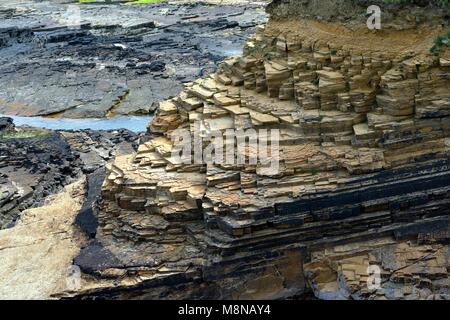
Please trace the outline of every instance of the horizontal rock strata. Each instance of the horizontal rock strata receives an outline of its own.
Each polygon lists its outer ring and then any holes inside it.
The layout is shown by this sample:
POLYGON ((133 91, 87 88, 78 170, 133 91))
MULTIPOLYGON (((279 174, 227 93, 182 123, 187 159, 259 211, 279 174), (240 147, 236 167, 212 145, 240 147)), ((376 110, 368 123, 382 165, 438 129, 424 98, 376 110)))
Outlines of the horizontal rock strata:
MULTIPOLYGON (((108 169, 99 209, 99 229, 95 243, 83 250, 77 261, 87 275, 81 297, 155 298, 283 298, 301 295, 310 287, 318 298, 397 298, 409 296, 418 298, 441 297, 448 294, 448 248, 442 239, 431 245, 418 243, 418 234, 432 234, 448 228, 450 204, 449 166, 450 122, 449 114, 450 82, 449 51, 443 50, 436 56, 428 51, 434 39, 413 37, 408 32, 398 41, 399 33, 370 33, 370 45, 339 42, 341 28, 343 38, 353 33, 344 25, 314 32, 315 21, 298 17, 297 22, 272 20, 246 43, 243 56, 224 60, 216 74, 189 83, 177 97, 161 103, 156 116, 149 125, 150 139, 139 147, 136 153, 118 157, 108 169), (172 134, 178 129, 187 129, 194 141, 196 134, 204 138, 203 149, 212 141, 211 133, 251 129, 279 129, 279 139, 268 138, 269 146, 278 143, 279 166, 276 170, 265 161, 249 163, 253 150, 237 148, 233 137, 234 157, 247 159, 246 164, 212 163, 183 163, 173 158, 174 143, 172 134), (369 264, 381 265, 386 290, 377 292, 361 292, 369 264), (429 290, 417 290, 416 285, 403 285, 392 275, 400 268, 403 278, 426 282, 429 290), (429 253, 435 260, 412 267, 429 253)), ((446 30, 441 25, 431 26, 425 23, 415 26, 414 33, 422 33, 432 37, 446 30)), ((355 39, 363 35, 353 30, 355 39)))

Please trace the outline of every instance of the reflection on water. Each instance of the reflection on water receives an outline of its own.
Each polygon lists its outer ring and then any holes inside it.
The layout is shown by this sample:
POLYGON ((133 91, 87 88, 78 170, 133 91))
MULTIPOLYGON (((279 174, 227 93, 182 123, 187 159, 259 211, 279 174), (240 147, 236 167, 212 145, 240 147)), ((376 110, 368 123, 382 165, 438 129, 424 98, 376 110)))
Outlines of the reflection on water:
POLYGON ((80 130, 84 129, 101 130, 108 130, 127 129, 134 132, 139 132, 146 131, 147 124, 151 120, 152 116, 118 116, 110 118, 94 118, 78 119, 56 118, 34 117, 24 117, 16 116, 0 115, 1 116, 9 117, 13 119, 16 126, 27 125, 33 127, 45 128, 55 130, 80 130))
POLYGON ((0 117, 8 117, 13 119, 16 126, 26 125, 31 127, 44 128, 55 130, 80 130, 84 129, 101 130, 108 130, 127 129, 136 132, 146 131, 148 122, 151 120, 152 116, 118 116, 110 118, 92 119, 94 118, 78 119, 57 118, 31 117, 20 117, 16 116, 0 115, 0 117))

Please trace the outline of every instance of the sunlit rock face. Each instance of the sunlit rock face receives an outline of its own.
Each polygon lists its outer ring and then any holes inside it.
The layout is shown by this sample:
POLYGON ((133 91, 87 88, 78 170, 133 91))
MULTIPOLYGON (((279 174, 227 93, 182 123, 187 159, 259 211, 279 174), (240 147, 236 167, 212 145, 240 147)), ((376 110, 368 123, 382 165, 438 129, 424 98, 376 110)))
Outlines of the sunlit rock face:
MULTIPOLYGON (((311 291, 320 299, 407 298, 439 298, 448 296, 448 225, 449 219, 450 71, 448 42, 435 40, 450 32, 443 19, 417 21, 407 28, 372 31, 359 20, 365 9, 351 21, 342 22, 337 16, 320 21, 315 18, 315 1, 276 1, 268 8, 273 18, 246 42, 242 56, 224 60, 216 74, 188 84, 178 96, 161 104, 149 127, 149 136, 136 153, 118 157, 108 170, 98 211, 100 225, 95 243, 85 248, 76 260, 86 274, 86 284, 80 295, 88 297, 103 296, 122 298, 275 298, 299 297, 311 291), (278 130, 278 135, 267 137, 268 145, 275 145, 277 167, 266 161, 249 162, 255 150, 243 148, 232 138, 233 159, 244 158, 247 162, 203 163, 180 162, 174 155, 173 133, 184 128, 193 144, 196 136, 203 137, 202 151, 206 151, 213 140, 211 133, 223 132, 226 136, 233 130, 278 130), (376 265, 383 280, 379 287, 366 288, 370 265, 376 265), (299 2, 303 3, 298 12, 285 15, 283 9, 299 2), (416 264, 431 253, 435 262, 416 264)), ((336 7, 336 1, 324 6, 325 13, 336 7)), ((363 6, 362 0, 351 12, 363 6)))

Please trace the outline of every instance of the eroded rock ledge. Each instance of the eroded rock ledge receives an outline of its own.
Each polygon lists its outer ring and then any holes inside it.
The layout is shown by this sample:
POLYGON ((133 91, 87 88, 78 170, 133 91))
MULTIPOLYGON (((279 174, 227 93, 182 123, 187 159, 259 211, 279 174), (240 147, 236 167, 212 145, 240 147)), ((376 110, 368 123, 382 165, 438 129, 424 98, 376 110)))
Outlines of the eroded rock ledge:
POLYGON ((80 119, 109 117, 115 115, 143 115, 153 112, 159 101, 174 96, 183 88, 183 84, 215 71, 217 62, 237 51, 247 36, 253 33, 254 26, 266 20, 263 9, 244 1, 238 4, 210 6, 196 1, 189 3, 165 2, 137 5, 121 3, 117 1, 94 3, 65 1, 9 0, 0 2, 0 114, 28 116, 48 116, 80 119), (68 16, 80 9, 80 27, 74 27, 68 16))
MULTIPOLYGON (((64 186, 77 180, 84 175, 88 175, 88 184, 90 184, 92 175, 94 180, 99 179, 98 187, 92 189, 99 189, 104 179, 104 165, 118 154, 127 154, 134 151, 138 145, 139 135, 128 130, 106 131, 81 130, 77 131, 55 131, 30 127, 15 127, 12 118, 0 118, 0 229, 12 227, 26 208, 41 206, 47 196, 60 192, 64 186), (102 178, 97 178, 102 170, 102 178)), ((89 191, 89 198, 94 197, 95 191, 89 191)), ((84 212, 90 212, 90 206, 85 208, 84 212)), ((95 231, 90 229, 89 234, 95 231)))
POLYGON ((224 61, 216 74, 188 84, 180 95, 162 103, 149 127, 150 139, 133 154, 121 156, 109 168, 98 209, 99 225, 97 236, 75 261, 85 273, 84 284, 77 297, 142 298, 276 298, 299 297, 310 290, 320 299, 371 299, 448 298, 450 178, 449 163, 450 121, 450 52, 444 44, 437 52, 429 53, 437 35, 450 32, 446 24, 417 23, 409 30, 375 32, 350 30, 347 22, 310 20, 299 14, 286 20, 273 19, 246 43, 243 56, 224 61), (280 172, 270 171, 264 163, 253 165, 181 165, 170 156, 173 146, 170 136, 175 129, 185 128, 195 135, 195 121, 202 121, 202 135, 215 130, 276 128, 280 130, 280 172), (366 284, 368 265, 377 265, 381 271, 381 288, 369 290, 366 284), (350 41, 366 38, 366 42, 350 41))

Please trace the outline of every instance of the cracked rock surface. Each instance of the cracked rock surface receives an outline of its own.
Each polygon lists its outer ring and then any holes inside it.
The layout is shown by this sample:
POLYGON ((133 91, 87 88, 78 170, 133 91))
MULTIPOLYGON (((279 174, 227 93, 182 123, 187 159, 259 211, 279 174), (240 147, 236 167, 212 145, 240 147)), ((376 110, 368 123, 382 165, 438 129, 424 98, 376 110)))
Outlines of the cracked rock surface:
POLYGON ((10 1, 0 3, 0 114, 33 116, 38 115, 49 115, 73 118, 91 118, 115 115, 146 114, 153 111, 159 101, 176 95, 181 89, 183 83, 212 72, 216 69, 216 63, 225 57, 239 52, 245 38, 254 31, 255 26, 264 22, 266 15, 261 6, 244 3, 229 5, 213 5, 189 3, 160 3, 144 5, 116 4, 64 4, 53 1, 10 1), (79 9, 80 25, 73 26, 73 17, 77 15, 79 9))
MULTIPOLYGON (((0 259, 1 263, 0 274, 0 299, 51 299, 54 294, 72 289, 71 283, 77 279, 72 277, 71 268, 73 259, 78 253, 82 244, 85 240, 84 236, 75 226, 73 222, 84 200, 84 180, 82 179, 64 188, 60 193, 47 198, 45 203, 42 207, 26 210, 23 214, 15 227, 10 229, 0 230, 0 259)), ((73 289, 76 289, 76 282, 73 282, 73 289)))
POLYGON ((27 127, 15 127, 10 118, 0 118, 0 125, 5 123, 5 129, 0 131, 0 228, 12 227, 20 216, 21 212, 27 208, 40 206, 46 197, 60 191, 63 187, 79 178, 80 176, 94 174, 117 155, 130 153, 136 148, 140 135, 127 130, 105 131, 80 130, 76 131, 56 131, 27 127))

